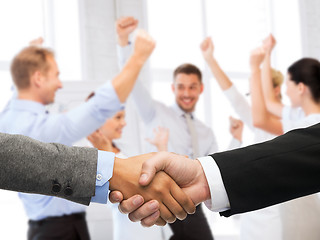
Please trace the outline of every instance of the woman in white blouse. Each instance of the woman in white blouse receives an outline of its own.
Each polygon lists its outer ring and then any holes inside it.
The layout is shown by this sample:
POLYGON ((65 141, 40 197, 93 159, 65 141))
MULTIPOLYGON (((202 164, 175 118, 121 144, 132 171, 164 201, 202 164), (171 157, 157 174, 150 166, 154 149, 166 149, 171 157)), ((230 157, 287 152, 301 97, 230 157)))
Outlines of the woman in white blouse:
MULTIPOLYGON (((272 89, 272 84, 269 69, 263 69, 260 72, 260 65, 264 58, 270 63, 270 55, 262 48, 258 48, 252 52, 250 61, 251 69, 251 86, 254 93, 253 98, 253 117, 255 125, 266 131, 279 135, 296 128, 301 128, 310 126, 320 122, 320 63, 317 59, 305 58, 301 59, 292 64, 288 69, 287 79, 286 81, 287 89, 286 93, 290 100, 292 106, 288 107, 276 101, 276 97, 272 89)), ((292 240, 304 239, 313 240, 320 239, 320 201, 317 193, 309 196, 297 199, 280 205, 280 212, 282 223, 283 239, 288 239, 292 240)))
MULTIPOLYGON (((220 67, 214 55, 214 45, 210 37, 207 37, 202 43, 200 47, 204 58, 221 89, 240 118, 254 134, 254 143, 264 142, 277 136, 276 134, 272 134, 268 132, 255 127, 252 117, 252 108, 245 97, 241 94, 239 92, 232 82, 220 67)), ((282 234, 281 227, 282 229, 278 205, 248 213, 241 214, 240 221, 240 236, 241 240, 270 240, 268 239, 277 240, 282 240, 282 234)), ((277 102, 281 103, 281 86, 283 82, 283 77, 280 72, 272 69, 272 78, 273 86, 272 90, 276 97, 277 102)), ((270 45, 270 54, 276 42, 271 34, 264 41, 265 45, 270 38, 272 41, 272 45, 270 45)), ((264 62, 264 67, 270 67, 268 63, 264 62)), ((251 95, 256 93, 251 89, 250 91, 251 95)))

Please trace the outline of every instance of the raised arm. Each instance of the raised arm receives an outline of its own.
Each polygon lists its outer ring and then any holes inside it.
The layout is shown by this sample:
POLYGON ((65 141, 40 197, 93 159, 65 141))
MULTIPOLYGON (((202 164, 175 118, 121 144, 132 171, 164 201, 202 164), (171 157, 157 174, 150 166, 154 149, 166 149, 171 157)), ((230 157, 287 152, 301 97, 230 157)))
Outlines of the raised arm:
POLYGON ((155 42, 148 33, 140 29, 137 34, 132 55, 130 57, 119 74, 112 80, 112 84, 117 94, 119 99, 123 104, 126 100, 132 90, 140 72, 145 63, 151 54, 155 46, 155 42))
MULTIPOLYGON (((129 36, 137 27, 138 21, 132 17, 126 17, 116 20, 116 27, 118 38, 118 52, 119 64, 122 69, 124 63, 128 63, 128 57, 132 49, 132 43, 129 43, 129 36)), ((142 82, 138 80, 136 83, 131 95, 141 118, 145 123, 151 122, 156 113, 154 105, 155 103, 151 95, 142 82)), ((137 40, 135 39, 135 45, 137 40)))
POLYGON ((233 85, 231 81, 227 76, 224 71, 223 71, 214 57, 214 45, 211 38, 207 37, 201 44, 200 46, 202 53, 202 54, 212 73, 219 85, 222 90, 226 90, 230 88, 233 85))
POLYGON ((207 37, 202 43, 200 47, 204 58, 208 65, 214 77, 218 83, 221 89, 225 95, 236 112, 248 127, 252 130, 254 130, 252 122, 251 111, 250 106, 246 100, 243 95, 241 95, 228 77, 219 65, 217 61, 214 57, 214 45, 210 37, 207 37))
POLYGON ((260 66, 265 56, 265 51, 261 46, 251 52, 250 61, 251 73, 250 80, 250 84, 252 104, 252 114, 253 122, 254 126, 274 134, 279 135, 283 134, 283 131, 281 121, 269 112, 266 107, 263 95, 261 83, 261 75, 260 66))
POLYGON ((262 84, 263 94, 264 96, 267 109, 273 114, 279 117, 281 117, 282 116, 283 104, 278 100, 273 87, 271 69, 271 54, 276 42, 273 36, 270 34, 263 42, 263 48, 265 49, 266 53, 262 66, 262 84))

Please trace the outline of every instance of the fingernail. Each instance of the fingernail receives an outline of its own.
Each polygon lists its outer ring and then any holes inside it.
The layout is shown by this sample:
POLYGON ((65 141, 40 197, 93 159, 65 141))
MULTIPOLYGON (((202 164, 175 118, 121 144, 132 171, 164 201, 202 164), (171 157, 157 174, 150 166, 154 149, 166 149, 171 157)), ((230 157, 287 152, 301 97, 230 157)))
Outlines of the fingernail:
POLYGON ((147 181, 148 175, 146 174, 142 174, 140 178, 140 182, 144 182, 143 183, 147 181))
POLYGON ((137 196, 137 197, 134 198, 133 203, 135 206, 138 206, 142 204, 143 202, 143 201, 142 197, 137 196))
POLYGON ((121 200, 119 196, 113 196, 113 200, 117 202, 120 202, 121 200))
POLYGON ((150 203, 150 209, 153 210, 158 210, 159 206, 157 202, 156 201, 152 201, 154 202, 150 203))

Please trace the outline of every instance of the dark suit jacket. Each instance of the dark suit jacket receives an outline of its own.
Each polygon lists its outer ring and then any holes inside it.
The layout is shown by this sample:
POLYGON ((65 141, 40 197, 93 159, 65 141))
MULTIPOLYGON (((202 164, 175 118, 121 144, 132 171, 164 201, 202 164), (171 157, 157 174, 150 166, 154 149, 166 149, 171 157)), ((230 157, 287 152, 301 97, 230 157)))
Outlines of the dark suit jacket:
POLYGON ((95 185, 97 166, 97 150, 93 148, 67 147, 61 144, 51 143, 43 143, 21 135, 13 135, 0 133, 0 188, 3 189, 29 193, 36 193, 64 198, 79 203, 89 205, 91 198, 95 193, 95 185))
POLYGON ((309 128, 294 130, 289 132, 270 141, 227 152, 218 153, 211 155, 215 160, 221 172, 222 177, 230 203, 231 210, 221 213, 224 217, 239 213, 255 210, 286 201, 303 196, 315 193, 320 191, 320 123, 309 128))

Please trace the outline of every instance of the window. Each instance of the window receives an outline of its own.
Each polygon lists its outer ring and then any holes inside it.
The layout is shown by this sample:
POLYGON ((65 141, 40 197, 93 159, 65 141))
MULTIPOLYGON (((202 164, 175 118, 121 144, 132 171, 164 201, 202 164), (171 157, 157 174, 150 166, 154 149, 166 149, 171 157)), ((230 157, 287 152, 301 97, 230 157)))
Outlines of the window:
POLYGON ((79 20, 78 0, 61 1, 41 0, 33 0, 29 1, 19 0, 13 0, 9 1, 1 1, 0 6, 0 27, 1 31, 0 48, 0 75, 2 84, 1 86, 0 109, 5 105, 12 93, 10 91, 12 84, 9 72, 10 64, 14 56, 23 48, 28 45, 31 40, 41 36, 45 39, 44 46, 49 47, 55 50, 56 57, 61 73, 61 77, 62 81, 67 81, 82 80, 81 67, 81 58, 79 20))

